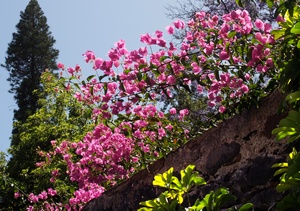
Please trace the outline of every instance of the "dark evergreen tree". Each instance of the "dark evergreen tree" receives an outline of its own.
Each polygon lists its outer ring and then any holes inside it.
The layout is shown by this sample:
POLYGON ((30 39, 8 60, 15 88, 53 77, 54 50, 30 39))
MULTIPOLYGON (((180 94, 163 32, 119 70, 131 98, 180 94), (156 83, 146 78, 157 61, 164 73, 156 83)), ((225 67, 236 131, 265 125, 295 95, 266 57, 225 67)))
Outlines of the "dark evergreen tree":
MULTIPOLYGON (((41 73, 47 69, 54 70, 56 69, 56 61, 59 52, 53 46, 55 42, 54 38, 52 37, 47 24, 47 20, 37 1, 38 0, 30 0, 30 1, 24 12, 21 12, 21 17, 20 21, 16 26, 17 32, 13 34, 13 38, 8 47, 6 60, 5 61, 5 66, 10 75, 8 79, 10 83, 11 88, 8 92, 13 93, 18 107, 14 112, 14 120, 17 121, 23 122, 38 109, 38 103, 37 105, 38 98, 33 91, 41 89, 40 80, 41 73)), ((13 139, 12 145, 16 144, 13 139)))

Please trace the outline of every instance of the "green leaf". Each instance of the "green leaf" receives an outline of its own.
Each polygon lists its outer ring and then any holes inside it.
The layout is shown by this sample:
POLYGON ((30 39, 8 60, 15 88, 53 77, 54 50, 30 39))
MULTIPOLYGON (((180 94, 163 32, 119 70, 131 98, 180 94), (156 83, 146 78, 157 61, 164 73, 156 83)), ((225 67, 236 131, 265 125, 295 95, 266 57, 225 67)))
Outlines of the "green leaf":
POLYGON ((172 181, 172 178, 174 169, 172 166, 170 169, 162 174, 155 175, 154 178, 153 184, 154 186, 158 186, 162 187, 169 188, 170 185, 172 181))
POLYGON ((74 85, 79 91, 80 89, 80 88, 78 84, 79 83, 74 83, 74 85))
POLYGON ((241 7, 243 7, 242 0, 236 0, 236 4, 241 7))
POLYGON ((232 38, 236 35, 236 31, 231 31, 230 33, 229 31, 228 38, 232 38))
POLYGON ((300 38, 297 43, 297 47, 299 50, 300 46, 300 38))
POLYGON ((288 136, 295 134, 295 131, 293 130, 289 127, 281 127, 274 129, 272 132, 273 135, 277 134, 276 136, 276 140, 278 141, 283 139, 288 136))
POLYGON ((286 196, 279 202, 276 205, 277 210, 299 210, 300 206, 299 197, 299 193, 297 192, 292 192, 286 196))
POLYGON ((202 185, 206 184, 205 180, 201 177, 200 176, 196 176, 193 180, 196 186, 197 185, 202 185))
POLYGON ((163 56, 161 57, 160 58, 160 62, 162 62, 168 58, 171 58, 167 56, 163 56))
POLYGON ((178 204, 182 204, 183 202, 183 196, 184 192, 183 191, 179 191, 177 195, 177 198, 178 204))
POLYGON ((190 183, 190 177, 195 167, 195 165, 190 165, 186 167, 186 169, 180 171, 181 177, 181 182, 184 187, 188 187, 190 183))
POLYGON ((179 180, 178 178, 173 176, 172 179, 172 183, 173 183, 171 187, 172 189, 177 190, 182 190, 182 185, 179 180))
POLYGON ((273 2, 272 0, 266 0, 266 2, 269 8, 272 8, 274 3, 273 2))
MULTIPOLYGON (((296 103, 294 102, 300 101, 300 91, 295 91, 297 92, 294 92, 290 94, 286 97, 286 101, 287 101, 291 104, 292 103, 296 103)), ((299 44, 300 39, 298 42, 299 44)))
POLYGON ((103 83, 103 88, 105 96, 107 92, 107 83, 103 83))
POLYGON ((299 180, 300 182, 300 153, 298 153, 295 157, 294 159, 289 161, 289 165, 286 173, 286 178, 291 179, 299 180))
POLYGON ((138 80, 141 81, 143 76, 144 75, 140 72, 138 72, 137 75, 138 80))
POLYGON ((298 153, 296 149, 294 147, 291 153, 289 153, 289 159, 291 159, 291 160, 295 158, 298 153))
POLYGON ((156 199, 152 200, 149 200, 142 202, 139 203, 140 205, 148 207, 153 207, 151 208, 156 207, 158 206, 158 202, 157 204, 156 199))
POLYGON ((286 173, 287 169, 288 168, 282 168, 278 170, 274 173, 273 177, 274 176, 281 175, 281 174, 286 173))
POLYGON ((296 184, 291 181, 283 183, 281 183, 277 185, 276 190, 280 192, 286 191, 288 190, 296 187, 299 186, 300 182, 296 184))
POLYGON ((126 75, 130 72, 132 71, 129 69, 125 69, 124 72, 126 75))
POLYGON ((291 142, 295 140, 300 137, 300 112, 292 110, 291 110, 286 118, 281 120, 279 124, 280 127, 279 128, 275 128, 272 132, 273 135, 276 135, 276 140, 280 140, 284 138, 289 137, 288 142, 291 142))
POLYGON ((224 203, 236 200, 236 196, 235 198, 228 190, 228 189, 225 188, 221 188, 219 189, 214 193, 214 197, 217 199, 215 199, 215 203, 214 205, 216 210, 219 210, 224 203))
POLYGON ((277 164, 273 164, 271 168, 282 167, 280 168, 287 167, 288 167, 288 163, 275 163, 277 164))
MULTIPOLYGON (((138 211, 153 211, 153 209, 152 208, 142 207, 143 208, 139 208, 138 211)), ((141 204, 140 203, 140 205, 141 205, 141 204)))
POLYGON ((296 23, 292 29, 290 31, 291 33, 296 34, 300 34, 300 22, 296 23))
POLYGON ((90 76, 86 78, 88 79, 86 79, 88 82, 93 78, 96 76, 94 75, 90 75, 90 76))
POLYGON ((280 38, 285 35, 285 30, 274 30, 270 33, 274 36, 275 40, 280 38))
POLYGON ((251 203, 247 203, 245 204, 238 209, 238 211, 247 211, 253 207, 253 204, 251 203))

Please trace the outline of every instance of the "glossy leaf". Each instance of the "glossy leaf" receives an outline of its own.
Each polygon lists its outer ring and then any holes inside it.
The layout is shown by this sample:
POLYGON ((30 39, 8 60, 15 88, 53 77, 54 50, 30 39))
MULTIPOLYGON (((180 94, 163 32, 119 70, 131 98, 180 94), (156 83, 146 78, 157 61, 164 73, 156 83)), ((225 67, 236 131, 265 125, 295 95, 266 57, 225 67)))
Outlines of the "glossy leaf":
POLYGON ((295 24, 293 28, 292 28, 290 32, 294 34, 300 34, 300 22, 299 22, 295 24))
POLYGON ((247 211, 253 208, 253 204, 251 203, 247 203, 245 204, 238 209, 238 211, 247 211))

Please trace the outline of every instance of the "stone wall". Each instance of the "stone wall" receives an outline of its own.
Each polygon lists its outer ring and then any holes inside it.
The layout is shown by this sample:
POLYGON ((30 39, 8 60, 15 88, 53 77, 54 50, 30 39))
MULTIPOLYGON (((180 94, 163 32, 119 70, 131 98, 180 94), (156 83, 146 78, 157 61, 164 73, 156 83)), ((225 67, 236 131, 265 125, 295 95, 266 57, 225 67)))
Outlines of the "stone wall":
POLYGON ((209 130, 199 137, 189 142, 185 145, 174 152, 170 153, 167 157, 159 160, 149 166, 148 170, 144 170, 138 173, 128 180, 109 190, 100 197, 89 202, 84 209, 86 211, 95 210, 99 211, 106 210, 114 210, 118 211, 135 210, 139 209, 139 202, 155 198, 160 193, 160 189, 152 186, 152 182, 154 175, 165 171, 172 167, 178 172, 190 164, 196 165, 196 169, 208 183, 207 185, 195 188, 189 196, 193 199, 202 197, 211 190, 214 190, 220 187, 228 187, 231 193, 239 198, 235 205, 247 202, 253 202, 255 206, 256 210, 267 210, 274 205, 276 200, 281 197, 274 189, 279 179, 273 177, 274 171, 271 167, 273 163, 285 160, 290 148, 284 141, 280 142, 275 142, 271 134, 272 129, 275 128, 279 121, 284 115, 277 115, 277 109, 284 96, 276 91, 261 101, 260 107, 244 111, 243 113, 221 123, 215 128, 209 130))

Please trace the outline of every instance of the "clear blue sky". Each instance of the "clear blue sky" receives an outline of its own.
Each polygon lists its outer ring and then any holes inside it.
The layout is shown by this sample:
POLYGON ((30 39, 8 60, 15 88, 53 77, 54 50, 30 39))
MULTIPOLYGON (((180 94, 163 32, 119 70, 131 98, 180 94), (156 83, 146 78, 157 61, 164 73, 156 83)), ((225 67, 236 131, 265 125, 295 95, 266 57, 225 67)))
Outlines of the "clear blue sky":
MULTIPOLYGON (((113 46, 115 42, 121 39, 126 41, 128 50, 135 49, 142 45, 139 41, 140 35, 146 33, 152 33, 158 29, 165 32, 165 26, 169 25, 173 21, 166 17, 166 6, 178 4, 176 0, 112 0, 108 1, 102 0, 90 0, 86 1, 78 0, 40 0, 39 3, 48 21, 52 34, 56 40, 55 46, 60 52, 58 62, 62 62, 67 66, 74 66, 77 64, 84 66, 84 61, 82 55, 86 50, 93 50, 97 57, 106 57, 108 50, 113 46)), ((8 0, 10 1, 0 0, 0 25, 1 29, 0 36, 0 63, 4 65, 8 44, 12 39, 12 33, 16 31, 15 25, 20 21, 20 11, 24 11, 29 1, 30 0, 8 0)), ((17 108, 13 99, 13 95, 8 93, 9 85, 7 81, 8 73, 4 68, 0 67, 0 95, 1 99, 0 108, 1 115, 0 122, 0 151, 6 151, 10 145, 10 138, 12 127, 13 110, 17 108)), ((92 75, 92 68, 89 69, 92 75)))

